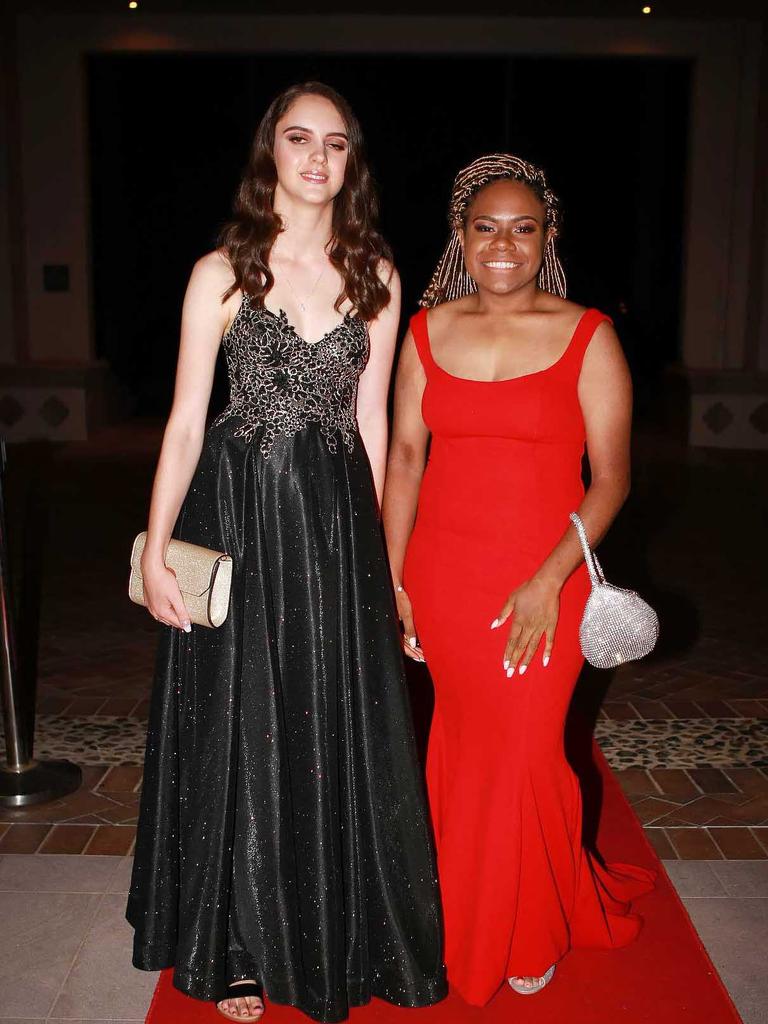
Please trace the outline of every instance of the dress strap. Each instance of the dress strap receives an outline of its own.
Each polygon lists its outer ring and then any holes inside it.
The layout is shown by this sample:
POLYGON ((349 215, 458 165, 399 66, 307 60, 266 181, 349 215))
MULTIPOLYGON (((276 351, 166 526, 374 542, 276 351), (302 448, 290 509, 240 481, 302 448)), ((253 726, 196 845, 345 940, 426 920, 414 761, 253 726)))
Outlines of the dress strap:
POLYGON ((426 375, 430 376, 435 364, 432 356, 427 324, 428 309, 421 308, 411 319, 409 325, 421 363, 426 375))
POLYGON ((567 351, 567 358, 572 361, 580 368, 587 348, 598 326, 604 322, 613 323, 612 319, 606 314, 595 308, 588 308, 582 315, 575 329, 567 351))

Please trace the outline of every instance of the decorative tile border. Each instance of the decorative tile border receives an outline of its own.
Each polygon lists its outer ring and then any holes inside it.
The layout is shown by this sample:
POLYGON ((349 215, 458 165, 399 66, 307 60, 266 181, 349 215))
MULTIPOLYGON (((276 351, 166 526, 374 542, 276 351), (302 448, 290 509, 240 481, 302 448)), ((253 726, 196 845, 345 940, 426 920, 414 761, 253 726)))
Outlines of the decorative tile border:
MULTIPOLYGON (((708 718, 667 720, 631 719, 627 720, 601 719, 596 724, 595 735, 610 766, 615 769, 697 769, 738 767, 768 767, 768 719, 749 718, 743 719, 708 718)), ((139 719, 105 715, 75 716, 63 715, 38 715, 34 754, 42 758, 68 758, 81 765, 142 765, 147 724, 139 719)))
POLYGON ((762 719, 608 720, 600 719, 596 726, 595 735, 610 766, 615 769, 630 768, 646 769, 665 768, 768 767, 768 720, 762 719))

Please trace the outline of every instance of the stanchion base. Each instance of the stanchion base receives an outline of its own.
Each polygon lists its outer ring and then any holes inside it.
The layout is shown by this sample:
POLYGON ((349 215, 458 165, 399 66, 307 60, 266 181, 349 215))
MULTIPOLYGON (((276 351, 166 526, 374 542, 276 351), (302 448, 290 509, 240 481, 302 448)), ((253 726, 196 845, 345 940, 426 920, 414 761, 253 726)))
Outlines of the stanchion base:
POLYGON ((0 767, 0 807, 18 807, 41 803, 61 797, 77 790, 82 783, 82 772, 80 767, 71 762, 63 760, 37 761, 29 768, 20 772, 14 772, 0 767))

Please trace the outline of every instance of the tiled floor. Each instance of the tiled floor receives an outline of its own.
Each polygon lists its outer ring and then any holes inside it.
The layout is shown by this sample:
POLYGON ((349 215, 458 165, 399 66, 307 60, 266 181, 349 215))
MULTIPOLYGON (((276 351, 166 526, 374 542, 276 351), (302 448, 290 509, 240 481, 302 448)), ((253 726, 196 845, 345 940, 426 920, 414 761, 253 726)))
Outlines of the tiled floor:
MULTIPOLYGON (((756 969, 755 952, 768 944, 768 674, 764 641, 764 524, 768 511, 768 457, 754 454, 693 452, 639 439, 633 495, 600 553, 610 579, 637 587, 658 609, 663 629, 654 656, 611 673, 584 671, 574 704, 596 724, 596 735, 655 847, 667 864, 696 924, 749 1024, 768 1023, 768 992, 756 969)), ((129 967, 129 936, 122 918, 128 859, 133 847, 141 769, 141 746, 154 653, 155 625, 125 595, 131 537, 143 526, 158 432, 152 423, 104 432, 95 442, 56 450, 40 478, 51 510, 44 576, 38 695, 38 754, 66 753, 83 766, 83 786, 77 794, 36 808, 0 810, 0 911, 9 923, 0 942, 0 1019, 142 1019, 151 981, 129 967)), ((31 454, 17 447, 9 453, 18 484, 11 496, 12 525, 21 521, 22 481, 30 478, 31 454)))
POLYGON ((132 858, 109 856, 78 857, 54 854, 49 856, 7 855, 0 858, 0 918, 5 923, 0 931, 0 1020, 7 1024, 9 1020, 84 1021, 144 1021, 157 976, 135 970, 131 965, 131 930, 124 917, 132 858))
MULTIPOLYGON (((107 1021, 138 1022, 144 1019, 157 976, 138 971, 130 966, 131 932, 123 917, 131 863, 131 857, 6 855, 0 858, 0 918, 6 923, 0 934, 0 1023, 43 1021, 72 1024, 77 1019, 94 1024, 107 1021)), ((764 970, 764 950, 768 941, 768 861, 672 861, 665 864, 746 1024, 764 1024, 768 1018, 768 978, 764 970)))

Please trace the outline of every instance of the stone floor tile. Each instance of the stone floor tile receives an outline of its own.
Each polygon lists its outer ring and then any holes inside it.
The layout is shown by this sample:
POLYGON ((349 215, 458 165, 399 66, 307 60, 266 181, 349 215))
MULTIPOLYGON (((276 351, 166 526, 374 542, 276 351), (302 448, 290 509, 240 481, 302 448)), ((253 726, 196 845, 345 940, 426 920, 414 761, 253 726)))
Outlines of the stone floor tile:
POLYGON ((768 858, 768 854, 746 826, 724 827, 714 827, 710 826, 708 830, 710 835, 726 859, 731 860, 758 860, 768 858))
POLYGON ((138 702, 134 697, 109 697, 101 708, 100 713, 106 715, 129 716, 138 702))
POLYGON ((127 825, 106 825, 102 824, 97 827, 90 841, 83 852, 90 857, 98 855, 123 856, 127 854, 135 837, 136 831, 135 826, 127 825))
POLYGON ((108 891, 112 893, 120 893, 127 894, 129 890, 134 859, 132 855, 120 858, 116 866, 115 872, 108 886, 108 891))
MULTIPOLYGON (((697 697, 695 701, 705 714, 707 716, 713 718, 730 718, 737 717, 733 709, 727 704, 721 700, 709 698, 700 699, 697 697)), ((713 689, 718 692, 720 687, 716 684, 713 684, 713 689)), ((688 695, 692 696, 691 691, 687 690, 688 695)))
POLYGON ((633 699, 630 704, 637 711, 641 718, 649 720, 669 719, 670 715, 669 711, 664 704, 659 701, 633 699))
POLYGON ((672 717, 679 719, 701 718, 704 712, 692 701, 669 698, 664 700, 664 703, 668 709, 672 717))
POLYGON ((51 830, 51 825, 47 824, 11 824, 0 840, 0 854, 31 854, 35 853, 51 830))
POLYGON ((81 765, 82 777, 82 783, 81 788, 85 790, 92 791, 97 789, 100 782, 106 774, 109 769, 109 765, 81 765))
POLYGON ((726 860, 715 862, 710 866, 725 888, 727 895, 735 897, 756 897, 768 898, 768 861, 764 860, 726 860))
POLYGON ((768 712, 760 701, 754 699, 749 700, 734 698, 729 698, 728 702, 738 716, 746 718, 763 718, 768 717, 768 712))
POLYGON ((91 923, 102 896, 92 894, 35 893, 3 892, 0 896, 0 920, 4 921, 0 934, 0 1017, 46 1017, 73 963, 74 959, 91 923))
POLYGON ((700 828, 667 828, 666 833, 677 853, 679 858, 685 860, 714 860, 722 857, 721 853, 708 834, 706 829, 700 828))
POLYGON ((633 804, 633 809, 636 815, 642 824, 649 824, 678 809, 678 805, 667 801, 652 797, 647 797, 633 804))
POLYGON ((724 896, 728 895, 726 888, 713 869, 713 864, 705 860, 679 860, 664 861, 664 866, 680 898, 687 897, 724 896))
POLYGON ((121 894, 106 894, 69 975, 51 1012, 51 1016, 66 1018, 144 1019, 158 978, 156 973, 135 970, 131 964, 131 954, 133 931, 125 919, 125 897, 121 894))
POLYGON ((0 820, 14 822, 41 822, 56 823, 90 814, 98 815, 101 809, 113 806, 113 801, 109 797, 81 788, 75 792, 64 797, 42 804, 19 808, 0 808, 0 820))
POLYGON ((704 826, 716 820, 730 826, 733 822, 729 816, 733 807, 721 799, 700 796, 696 799, 673 807, 670 811, 659 817, 656 823, 665 827, 682 826, 704 826))
POLYGON ((134 765, 118 765, 111 768, 98 787, 101 792, 107 793, 118 792, 116 793, 131 792, 141 783, 142 774, 142 768, 134 765))
POLYGON ((768 823, 768 794, 763 796, 751 798, 745 801, 733 804, 723 814, 724 820, 712 819, 712 824, 721 825, 739 824, 748 825, 762 825, 768 823))
POLYGON ((719 794, 736 792, 736 788, 721 769, 705 768, 688 769, 688 774, 704 794, 719 794))
POLYGON ((699 796, 700 791, 683 769, 667 769, 659 768, 650 770, 649 774, 661 792, 662 797, 681 802, 692 800, 699 796))
POLYGON ((115 875, 116 865, 115 858, 108 856, 85 857, 75 855, 34 854, 30 855, 5 855, 0 860, 0 891, 88 893, 104 893, 115 875))
POLYGON ((98 714, 104 703, 106 698, 104 696, 94 697, 78 697, 72 697, 72 699, 62 714, 67 717, 77 717, 87 715, 98 714))
POLYGON ((55 825, 40 847, 39 854, 81 854, 94 833, 95 826, 89 825, 78 825, 63 824, 55 825))
POLYGON ((752 826, 750 830, 766 852, 768 852, 768 827, 758 827, 752 826))
POLYGON ((768 1001, 768 974, 765 970, 765 950, 768 946, 768 899, 742 899, 723 897, 690 897, 683 901, 745 1024, 765 1024, 768 1001))
POLYGON ((657 827, 651 826, 645 828, 645 835, 651 843, 659 857, 666 860, 673 860, 677 858, 677 854, 674 848, 671 844, 664 829, 657 827))
POLYGON ((625 795, 637 795, 658 797, 660 794, 659 787, 655 785, 651 776, 645 769, 633 769, 618 769, 614 770, 614 776, 619 783, 625 795))
POLYGON ((636 719, 640 717, 635 709, 627 703, 614 702, 608 701, 603 705, 603 709, 609 719, 620 720, 636 719))
POLYGON ((768 776, 758 768, 725 768, 724 772, 737 788, 741 792, 749 796, 760 796, 768 794, 768 776))

